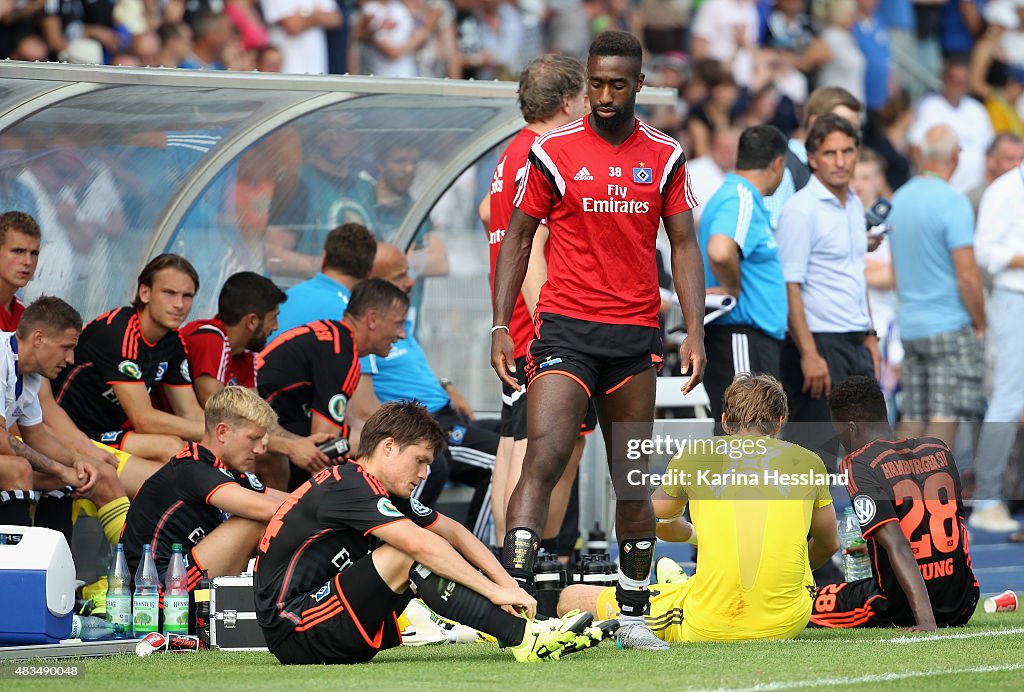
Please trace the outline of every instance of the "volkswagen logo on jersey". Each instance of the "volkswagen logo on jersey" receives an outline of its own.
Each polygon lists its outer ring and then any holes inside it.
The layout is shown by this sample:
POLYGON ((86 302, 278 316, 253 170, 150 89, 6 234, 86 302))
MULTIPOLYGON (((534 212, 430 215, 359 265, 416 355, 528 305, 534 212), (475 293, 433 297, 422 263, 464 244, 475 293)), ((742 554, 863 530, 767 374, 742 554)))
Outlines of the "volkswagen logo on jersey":
POLYGON ((864 525, 868 523, 874 518, 876 511, 876 505, 873 499, 866 495, 857 495, 853 501, 853 506, 860 524, 864 525))
POLYGON ((336 422, 340 423, 344 421, 345 414, 347 406, 347 397, 343 394, 336 394, 328 401, 328 410, 331 416, 336 422))
POLYGON ((652 168, 644 167, 642 163, 639 167, 635 167, 632 169, 633 173, 633 180, 635 184, 651 184, 653 177, 653 173, 652 168))
POLYGON ((465 438, 466 428, 460 425, 455 425, 449 432, 449 444, 459 446, 462 444, 465 438))
POLYGON ((137 364, 130 360, 124 360, 118 364, 118 371, 130 378, 137 380, 142 378, 141 370, 137 364))
POLYGON ((244 474, 251 488, 256 491, 260 491, 264 489, 264 486, 254 473, 249 472, 245 472, 244 474))
POLYGON ((412 511, 419 516, 427 516, 431 512, 430 508, 424 505, 415 498, 410 496, 409 501, 412 511))

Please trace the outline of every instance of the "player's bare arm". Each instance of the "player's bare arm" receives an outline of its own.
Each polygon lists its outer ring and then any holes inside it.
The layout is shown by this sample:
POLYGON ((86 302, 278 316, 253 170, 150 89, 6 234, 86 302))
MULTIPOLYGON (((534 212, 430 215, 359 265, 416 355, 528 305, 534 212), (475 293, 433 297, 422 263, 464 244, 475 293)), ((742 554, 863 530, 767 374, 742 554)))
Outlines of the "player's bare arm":
POLYGON ((269 490, 265 495, 243 487, 234 482, 228 481, 221 487, 214 491, 208 501, 219 509, 232 515, 264 523, 268 523, 286 495, 278 491, 269 490))
POLYGON ((328 432, 315 433, 305 437, 299 436, 277 425, 269 431, 267 451, 286 455, 297 466, 305 470, 315 472, 327 466, 330 460, 317 446, 337 436, 328 432))
POLYGON ((808 556, 811 569, 817 569, 828 562, 840 547, 834 507, 831 503, 823 507, 815 507, 812 512, 810 528, 810 537, 808 541, 808 556))
POLYGON ((695 533, 693 525, 681 517, 688 502, 688 497, 684 494, 679 497, 670 496, 661 488, 657 488, 652 496, 652 503, 658 522, 656 532, 659 539, 671 542, 692 542, 695 533))
POLYGON ((204 419, 204 413, 192 385, 173 386, 164 384, 165 395, 176 416, 201 423, 204 419))
POLYGON ((153 407, 146 386, 141 383, 115 383, 111 385, 115 395, 135 431, 146 434, 161 434, 174 435, 188 440, 197 441, 203 438, 204 428, 201 416, 198 420, 188 419, 161 411, 153 407))
POLYGON ((536 614, 536 601, 520 588, 498 585, 473 567, 446 541, 437 534, 417 526, 410 520, 399 520, 385 525, 373 531, 373 535, 399 550, 426 567, 436 575, 456 582, 487 598, 496 605, 506 605, 525 608, 530 618, 536 614))
POLYGON ((118 460, 113 454, 98 447, 77 427, 62 407, 54 399, 49 379, 43 378, 39 393, 39 403, 44 416, 43 425, 49 434, 58 439, 69 449, 79 454, 87 461, 97 464, 107 464, 117 468, 118 460))
POLYGON ((224 385, 218 380, 210 375, 201 374, 194 377, 193 385, 199 405, 205 407, 207 400, 223 388, 224 385))
POLYGON ((518 587, 516 583, 501 565, 492 552, 461 524, 442 514, 438 514, 438 520, 428 529, 443 538, 472 565, 479 569, 489 578, 497 584, 508 587, 518 587))
POLYGON ((706 364, 703 320, 705 300, 705 282, 703 261, 694 227, 692 212, 687 210, 663 219, 671 248, 671 264, 676 292, 682 309, 687 335, 680 347, 682 373, 691 375, 681 391, 688 393, 702 381, 706 364))
POLYGON ((540 224, 534 236, 527 272, 521 291, 525 304, 532 318, 534 314, 538 303, 541 289, 547 279, 548 268, 545 253, 546 244, 550 232, 546 225, 540 224))
POLYGON ((520 292, 527 272, 533 241, 540 221, 515 208, 500 248, 494 283, 493 327, 505 327, 492 330, 491 365, 502 381, 514 389, 518 389, 518 383, 513 375, 515 368, 513 355, 514 344, 507 327, 511 319, 517 296, 520 292))
MULTIPOLYGON (((82 461, 77 461, 72 464, 67 465, 60 463, 49 456, 34 449, 27 443, 9 432, 5 432, 7 444, 14 453, 28 461, 34 471, 57 478, 62 482, 82 492, 86 492, 92 488, 98 477, 96 469, 82 461)), ((32 439, 32 433, 36 431, 38 437, 45 435, 40 426, 24 426, 22 432, 26 439, 32 439)))
POLYGON ((877 527, 873 534, 874 539, 880 547, 886 551, 898 581, 906 596, 917 623, 910 631, 935 631, 937 627, 926 585, 910 546, 897 521, 890 521, 877 527))

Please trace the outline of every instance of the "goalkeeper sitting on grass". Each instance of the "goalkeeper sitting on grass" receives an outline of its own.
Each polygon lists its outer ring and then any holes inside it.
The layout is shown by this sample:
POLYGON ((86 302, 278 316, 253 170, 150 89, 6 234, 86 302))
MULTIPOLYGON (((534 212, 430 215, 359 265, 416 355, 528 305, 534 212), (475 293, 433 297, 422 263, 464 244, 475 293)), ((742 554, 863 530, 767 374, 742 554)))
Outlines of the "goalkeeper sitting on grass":
MULTIPOLYGON (((724 395, 722 423, 729 443, 713 445, 716 450, 744 449, 751 454, 680 454, 671 461, 665 476, 677 482, 663 485, 652 496, 661 540, 689 542, 699 547, 695 577, 687 579, 680 567, 667 558, 659 559, 648 627, 663 641, 711 641, 795 638, 806 628, 816 592, 811 570, 827 562, 839 547, 836 519, 822 461, 815 454, 795 445, 775 439, 789 412, 781 384, 769 375, 740 376, 729 386, 724 395), (809 483, 784 485, 773 480, 776 474, 810 474, 817 477, 809 483), (680 518, 688 502, 693 523, 680 518), (757 479, 758 485, 746 484, 739 478, 757 479)), ((559 613, 575 608, 591 610, 599 617, 615 617, 614 589, 574 584, 563 591, 558 606, 559 613)))

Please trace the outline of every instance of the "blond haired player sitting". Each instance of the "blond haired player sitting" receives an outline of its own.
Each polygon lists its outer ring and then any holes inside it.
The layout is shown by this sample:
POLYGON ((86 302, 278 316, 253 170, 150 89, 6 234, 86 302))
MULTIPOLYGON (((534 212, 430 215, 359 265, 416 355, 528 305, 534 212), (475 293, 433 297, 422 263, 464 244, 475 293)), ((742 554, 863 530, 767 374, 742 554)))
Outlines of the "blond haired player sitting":
MULTIPOLYGON (((670 480, 655 491, 653 498, 660 540, 690 542, 699 547, 696 574, 688 580, 674 562, 663 557, 658 564, 659 583, 652 588, 651 610, 646 622, 653 633, 666 642, 796 638, 807 626, 816 590, 810 570, 824 564, 839 547, 835 516, 823 462, 814 454, 798 446, 774 438, 789 414, 782 385, 769 375, 741 375, 725 390, 722 423, 727 435, 706 446, 693 445, 691 449, 714 449, 709 453, 683 452, 672 460, 663 478, 670 480), (680 517, 688 503, 693 524, 680 517)), ((558 606, 559 613, 575 608, 588 609, 599 618, 615 617, 615 589, 575 584, 563 590, 558 606)))

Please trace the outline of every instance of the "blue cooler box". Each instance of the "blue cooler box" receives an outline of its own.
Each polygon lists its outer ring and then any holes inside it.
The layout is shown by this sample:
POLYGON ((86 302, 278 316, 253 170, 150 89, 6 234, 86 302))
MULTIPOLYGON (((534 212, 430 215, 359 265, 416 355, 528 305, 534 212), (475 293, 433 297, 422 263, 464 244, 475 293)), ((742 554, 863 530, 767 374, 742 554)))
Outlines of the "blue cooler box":
POLYGON ((0 525, 0 592, 3 605, 0 609, 0 645, 23 645, 56 643, 70 636, 72 615, 75 599, 75 569, 70 549, 62 533, 50 529, 5 525, 0 525))

